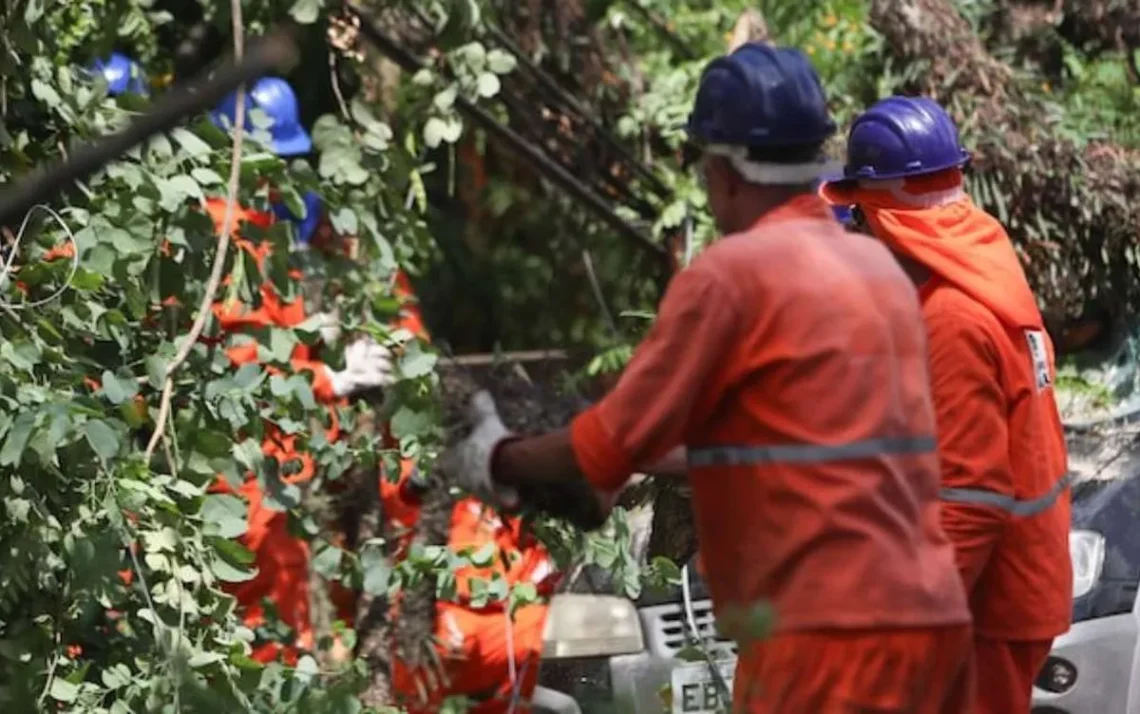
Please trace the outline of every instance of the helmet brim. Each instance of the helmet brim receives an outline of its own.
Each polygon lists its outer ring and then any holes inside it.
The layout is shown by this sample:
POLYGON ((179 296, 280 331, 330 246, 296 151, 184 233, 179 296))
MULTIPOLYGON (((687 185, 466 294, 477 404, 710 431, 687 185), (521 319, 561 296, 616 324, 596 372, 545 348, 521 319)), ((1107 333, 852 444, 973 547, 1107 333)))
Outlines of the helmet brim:
POLYGON ((825 201, 834 206, 850 206, 856 204, 855 195, 858 184, 858 179, 839 179, 821 183, 818 192, 825 201))
POLYGON ((303 128, 298 127, 295 131, 285 136, 275 138, 272 143, 272 147, 275 153, 281 156, 291 156, 304 155, 310 153, 313 147, 311 137, 303 128))

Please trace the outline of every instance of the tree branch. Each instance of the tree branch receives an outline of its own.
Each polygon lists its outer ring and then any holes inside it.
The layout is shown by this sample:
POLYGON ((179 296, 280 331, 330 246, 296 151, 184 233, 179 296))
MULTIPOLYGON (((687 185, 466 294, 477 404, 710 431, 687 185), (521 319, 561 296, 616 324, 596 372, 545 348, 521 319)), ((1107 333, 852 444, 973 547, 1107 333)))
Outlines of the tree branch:
MULTIPOLYGON (((245 87, 244 83, 237 88, 237 99, 233 131, 233 146, 231 154, 231 166, 225 210, 211 273, 194 322, 182 345, 168 366, 155 429, 147 446, 145 459, 149 462, 165 432, 171 407, 175 373, 186 360, 202 333, 211 313, 211 309, 220 285, 230 242, 240 184, 245 111, 245 87)), ((231 2, 231 15, 235 61, 241 63, 244 49, 244 28, 240 2, 231 2)))

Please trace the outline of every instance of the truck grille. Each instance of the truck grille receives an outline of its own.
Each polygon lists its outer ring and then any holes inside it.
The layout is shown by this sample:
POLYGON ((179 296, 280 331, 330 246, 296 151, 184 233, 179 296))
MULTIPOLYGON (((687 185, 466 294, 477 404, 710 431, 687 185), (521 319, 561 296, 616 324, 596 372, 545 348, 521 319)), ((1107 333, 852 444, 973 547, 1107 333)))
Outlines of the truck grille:
MULTIPOLYGON (((643 629, 649 651, 658 657, 673 658, 690 642, 686 636, 687 629, 683 605, 676 603, 644 608, 640 610, 643 629)), ((719 647, 730 648, 732 652, 736 652, 736 644, 717 635, 711 601, 707 600, 700 600, 693 603, 693 612, 698 632, 698 638, 703 643, 716 643, 719 647)))

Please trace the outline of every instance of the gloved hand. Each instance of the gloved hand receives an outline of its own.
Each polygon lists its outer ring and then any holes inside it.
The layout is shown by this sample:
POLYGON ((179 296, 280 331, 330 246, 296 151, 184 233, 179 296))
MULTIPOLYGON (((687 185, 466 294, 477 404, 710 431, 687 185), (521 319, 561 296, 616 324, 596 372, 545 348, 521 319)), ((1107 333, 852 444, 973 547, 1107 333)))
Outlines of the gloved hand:
POLYGON ((347 397, 369 389, 386 388, 396 381, 391 350, 369 338, 363 338, 348 346, 345 353, 345 370, 335 371, 327 367, 334 394, 338 397, 347 397))
POLYGON ((319 320, 319 333, 323 342, 327 345, 332 345, 336 343, 341 336, 342 332, 340 324, 339 316, 335 310, 334 312, 321 312, 314 316, 319 320))
POLYGON ((502 442, 515 436, 501 421, 493 398, 489 392, 482 390, 474 395, 466 408, 465 419, 470 431, 467 437, 450 447, 441 454, 439 466, 449 480, 497 509, 513 509, 519 505, 519 494, 512 488, 495 483, 491 469, 491 460, 495 450, 502 442))

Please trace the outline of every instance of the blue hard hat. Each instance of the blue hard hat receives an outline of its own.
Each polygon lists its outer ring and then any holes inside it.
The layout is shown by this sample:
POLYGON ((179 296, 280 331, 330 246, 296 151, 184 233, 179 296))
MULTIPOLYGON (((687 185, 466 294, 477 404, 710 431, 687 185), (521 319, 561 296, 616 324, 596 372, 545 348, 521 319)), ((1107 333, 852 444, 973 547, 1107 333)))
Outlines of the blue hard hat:
POLYGON ((323 203, 320 195, 313 191, 307 191, 302 198, 305 214, 303 218, 295 216, 284 202, 280 201, 273 204, 273 211, 278 219, 293 221, 297 229, 299 242, 306 244, 310 241, 319 223, 323 208, 323 203))
MULTIPOLYGON (((265 77, 258 80, 247 93, 252 102, 246 102, 245 131, 253 131, 254 127, 250 118, 250 108, 260 109, 273 121, 269 128, 272 150, 280 156, 292 156, 308 154, 312 149, 312 140, 300 122, 298 101, 292 88, 285 80, 275 77, 265 77)), ((210 116, 215 124, 225 129, 233 126, 236 117, 237 97, 236 92, 226 97, 210 116)))
POLYGON ((96 59, 91 66, 91 71, 102 74, 108 86, 108 94, 115 96, 129 92, 141 95, 147 95, 147 88, 144 74, 140 66, 124 54, 115 52, 105 59, 96 59))
POLYGON ((804 146, 823 142, 835 132, 836 126, 829 113, 826 98, 818 75, 805 54, 794 48, 778 48, 758 43, 748 43, 730 54, 712 61, 703 72, 693 111, 689 118, 687 128, 691 138, 703 143, 755 147, 804 146))
POLYGON ((968 164, 971 155, 961 145, 957 128, 952 119, 940 105, 929 98, 896 96, 881 100, 856 119, 849 133, 846 165, 843 172, 846 180, 863 179, 894 179, 933 173, 968 164))

